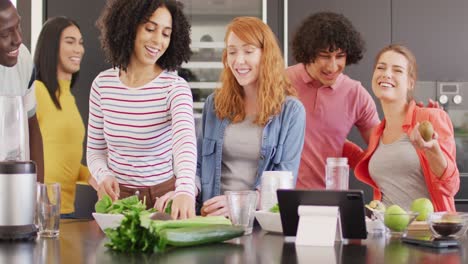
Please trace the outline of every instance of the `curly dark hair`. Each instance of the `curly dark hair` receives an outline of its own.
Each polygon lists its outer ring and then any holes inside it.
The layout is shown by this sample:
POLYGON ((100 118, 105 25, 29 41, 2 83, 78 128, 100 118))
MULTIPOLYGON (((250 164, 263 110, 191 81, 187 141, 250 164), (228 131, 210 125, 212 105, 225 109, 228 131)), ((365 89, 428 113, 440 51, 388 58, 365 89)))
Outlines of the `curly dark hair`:
POLYGON ((190 24, 183 13, 183 5, 180 1, 170 0, 108 0, 108 1, 102 13, 98 19, 96 25, 100 31, 100 41, 108 61, 113 67, 117 67, 125 71, 127 69, 131 55, 134 49, 134 43, 138 26, 148 20, 158 7, 164 6, 168 9, 172 17, 172 30, 170 43, 166 51, 156 62, 161 68, 169 70, 176 70, 184 62, 188 61, 192 53, 190 49, 190 24))
POLYGON ((358 63, 362 59, 365 48, 365 43, 361 35, 347 18, 341 14, 329 12, 320 12, 311 15, 302 22, 293 39, 292 49, 295 60, 299 63, 307 64, 314 61, 318 54, 322 50, 328 50, 332 52, 340 49, 346 53, 346 65, 358 63))

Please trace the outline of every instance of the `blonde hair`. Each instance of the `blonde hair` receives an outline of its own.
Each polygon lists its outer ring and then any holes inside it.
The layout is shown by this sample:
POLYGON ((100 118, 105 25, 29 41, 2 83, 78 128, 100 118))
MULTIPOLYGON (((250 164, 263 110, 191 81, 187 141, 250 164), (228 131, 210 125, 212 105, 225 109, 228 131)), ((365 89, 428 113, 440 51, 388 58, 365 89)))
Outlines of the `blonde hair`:
POLYGON ((407 72, 410 78, 413 82, 413 87, 412 89, 408 89, 407 98, 407 102, 409 102, 414 99, 414 86, 417 80, 417 76, 418 72, 416 59, 413 53, 406 47, 400 44, 391 44, 387 46, 380 50, 375 59, 374 68, 375 69, 377 65, 378 61, 384 52, 391 51, 398 53, 405 57, 408 63, 408 72, 407 72))
MULTIPOLYGON (((272 116, 280 113, 282 105, 288 95, 297 95, 287 78, 285 71, 284 62, 274 34, 268 26, 259 19, 254 17, 239 17, 232 20, 227 27, 225 39, 226 46, 228 37, 231 32, 245 42, 261 49, 262 53, 260 63, 260 71, 258 79, 257 100, 257 105, 258 113, 253 123, 264 126, 272 116)), ((220 119, 228 118, 234 123, 244 120, 246 115, 244 105, 244 99, 245 95, 242 87, 237 81, 227 63, 227 50, 224 49, 222 57, 224 68, 221 74, 221 88, 215 91, 214 99, 216 116, 220 119)))

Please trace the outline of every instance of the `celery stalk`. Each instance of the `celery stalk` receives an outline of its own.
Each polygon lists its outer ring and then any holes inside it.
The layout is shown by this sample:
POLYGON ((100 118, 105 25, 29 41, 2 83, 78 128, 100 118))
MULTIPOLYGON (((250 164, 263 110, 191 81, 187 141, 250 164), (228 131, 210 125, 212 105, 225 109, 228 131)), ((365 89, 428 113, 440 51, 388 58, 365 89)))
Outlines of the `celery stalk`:
POLYGON ((150 215, 140 216, 141 225, 146 228, 148 228, 153 231, 153 229, 157 235, 161 230, 168 228, 177 228, 194 227, 198 227, 214 225, 232 225, 230 220, 222 216, 207 216, 205 217, 201 216, 197 216, 193 218, 181 220, 168 220, 164 221, 160 220, 153 220, 141 219, 144 218, 149 218, 150 215))

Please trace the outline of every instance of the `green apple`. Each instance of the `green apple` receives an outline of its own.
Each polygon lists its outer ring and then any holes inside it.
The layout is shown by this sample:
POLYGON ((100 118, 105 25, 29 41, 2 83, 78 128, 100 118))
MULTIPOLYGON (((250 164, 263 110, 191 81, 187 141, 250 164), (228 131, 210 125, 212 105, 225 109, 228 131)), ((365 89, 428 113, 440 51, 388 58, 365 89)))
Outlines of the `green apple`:
POLYGON ((414 200, 411 205, 411 211, 420 213, 419 214, 415 221, 426 221, 429 215, 430 214, 434 212, 434 208, 432 203, 429 199, 425 198, 420 198, 414 200))
POLYGON ((403 210, 400 206, 396 205, 392 205, 386 209, 384 216, 384 224, 391 230, 396 232, 400 232, 404 231, 409 223, 410 219, 410 217, 405 210, 403 210))

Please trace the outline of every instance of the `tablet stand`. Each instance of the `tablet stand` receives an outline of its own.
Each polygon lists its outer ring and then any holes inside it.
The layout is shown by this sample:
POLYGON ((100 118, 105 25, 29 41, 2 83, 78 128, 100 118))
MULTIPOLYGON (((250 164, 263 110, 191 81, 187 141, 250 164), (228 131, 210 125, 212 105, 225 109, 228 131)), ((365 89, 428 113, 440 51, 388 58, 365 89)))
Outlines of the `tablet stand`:
POLYGON ((334 242, 342 240, 341 226, 339 214, 339 208, 336 206, 299 206, 298 209, 299 221, 296 238, 296 245, 301 246, 334 246, 334 242))

